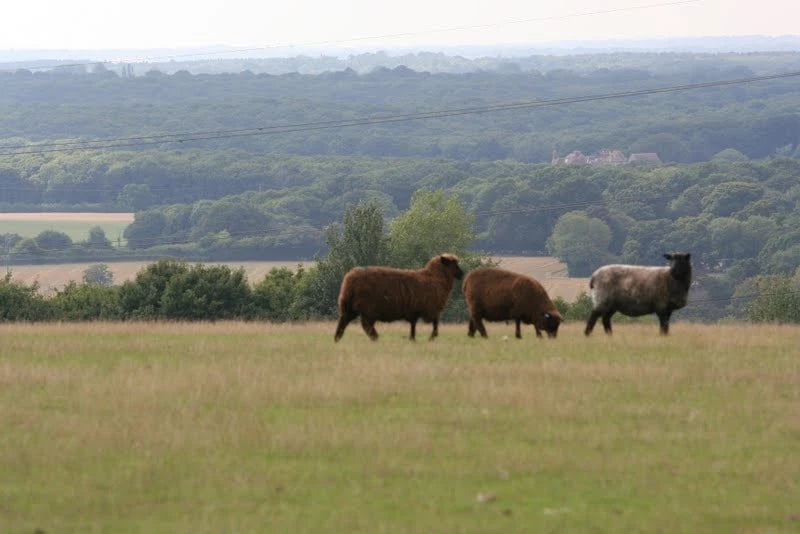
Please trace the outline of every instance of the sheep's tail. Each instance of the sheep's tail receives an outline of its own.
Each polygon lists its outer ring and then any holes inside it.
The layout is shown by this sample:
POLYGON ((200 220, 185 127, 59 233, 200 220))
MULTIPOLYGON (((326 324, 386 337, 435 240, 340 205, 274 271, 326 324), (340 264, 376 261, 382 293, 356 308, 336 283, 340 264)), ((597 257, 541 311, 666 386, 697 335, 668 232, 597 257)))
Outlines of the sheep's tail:
POLYGON ((590 289, 590 295, 593 305, 593 307, 598 305, 597 304, 597 293, 595 289, 595 279, 594 274, 590 279, 589 285, 590 289))
POLYGON ((353 294, 352 286, 348 279, 346 278, 343 280, 341 289, 337 299, 337 306, 339 311, 341 315, 348 311, 351 311, 353 294))

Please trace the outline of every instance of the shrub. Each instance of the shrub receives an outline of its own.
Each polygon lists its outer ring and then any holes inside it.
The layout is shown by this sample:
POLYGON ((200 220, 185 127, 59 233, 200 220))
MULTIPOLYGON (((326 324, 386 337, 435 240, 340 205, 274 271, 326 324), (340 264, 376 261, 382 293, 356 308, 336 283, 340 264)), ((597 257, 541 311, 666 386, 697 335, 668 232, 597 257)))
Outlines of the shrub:
POLYGON ((26 285, 11 279, 10 271, 0 281, 0 322, 13 321, 38 321, 50 319, 53 313, 50 304, 38 292, 38 285, 35 281, 32 285, 26 285))
POLYGON ((121 318, 121 312, 119 306, 118 288, 88 283, 79 285, 73 281, 66 285, 63 290, 57 291, 54 297, 50 300, 55 318, 59 320, 76 321, 101 320, 117 320, 121 318))

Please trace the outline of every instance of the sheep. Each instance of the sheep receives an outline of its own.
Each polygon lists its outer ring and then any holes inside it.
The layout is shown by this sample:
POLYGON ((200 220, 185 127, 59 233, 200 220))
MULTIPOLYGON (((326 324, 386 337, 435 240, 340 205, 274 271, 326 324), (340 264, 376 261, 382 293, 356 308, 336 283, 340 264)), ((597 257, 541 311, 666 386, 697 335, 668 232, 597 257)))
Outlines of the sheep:
POLYGON ((627 265, 607 265, 595 270, 590 280, 590 286, 593 308, 584 331, 587 336, 591 333, 598 318, 602 316, 603 327, 607 334, 611 334, 611 317, 618 311, 629 316, 638 316, 654 313, 659 317, 661 335, 668 334, 670 317, 673 311, 684 307, 687 302, 688 293, 691 283, 691 266, 689 253, 663 254, 671 265, 663 267, 651 267, 627 265))
POLYGON ((541 330, 547 331, 548 337, 556 337, 559 325, 563 319, 542 285, 531 277, 498 268, 484 267, 471 271, 464 281, 463 288, 470 315, 468 335, 473 338, 477 328, 483 338, 488 336, 482 320, 499 321, 514 319, 516 323, 516 338, 521 338, 520 323, 533 324, 537 337, 542 337, 541 330))
POLYGON ((360 314, 363 330, 373 341, 379 338, 374 326, 376 321, 407 320, 410 324, 410 339, 415 340, 416 323, 420 318, 433 324, 430 340, 437 338, 439 317, 452 290, 454 279, 461 279, 464 274, 458 264, 459 258, 452 254, 442 254, 432 258, 423 269, 409 270, 381 267, 358 267, 351 270, 344 277, 338 298, 339 318, 334 340, 338 341, 342 336, 347 325, 360 314))

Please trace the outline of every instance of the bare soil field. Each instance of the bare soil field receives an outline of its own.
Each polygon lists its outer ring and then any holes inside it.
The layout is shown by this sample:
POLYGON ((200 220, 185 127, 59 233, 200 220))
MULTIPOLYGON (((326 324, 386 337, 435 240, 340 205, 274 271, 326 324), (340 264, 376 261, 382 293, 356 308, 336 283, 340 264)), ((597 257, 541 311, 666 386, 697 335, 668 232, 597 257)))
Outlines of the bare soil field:
MULTIPOLYGON (((529 275, 541 281, 552 297, 560 296, 571 303, 581 292, 588 291, 588 278, 566 278, 566 265, 551 257, 498 256, 494 258, 504 268, 529 275)), ((83 273, 92 263, 70 263, 66 264, 36 265, 16 265, 11 267, 13 279, 29 284, 37 280, 43 292, 49 292, 61 288, 71 281, 81 282, 83 273)), ((234 268, 243 267, 251 283, 257 283, 273 268, 287 267, 294 270, 299 264, 307 268, 313 265, 314 261, 299 260, 295 261, 245 261, 224 263, 234 268)), ((129 262, 108 262, 107 264, 114 276, 114 282, 118 284, 134 278, 137 273, 151 262, 131 261, 129 262)), ((205 262, 209 265, 220 265, 220 262, 205 262)))

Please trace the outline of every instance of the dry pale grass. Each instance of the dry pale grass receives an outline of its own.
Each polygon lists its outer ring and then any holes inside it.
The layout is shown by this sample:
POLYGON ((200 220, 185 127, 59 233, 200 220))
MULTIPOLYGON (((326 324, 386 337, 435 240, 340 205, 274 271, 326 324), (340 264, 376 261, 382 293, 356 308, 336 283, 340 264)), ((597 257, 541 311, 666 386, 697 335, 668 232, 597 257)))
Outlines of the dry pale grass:
MULTIPOLYGON (((81 283, 83 279, 83 274, 86 269, 99 262, 88 262, 86 263, 75 263, 32 265, 15 265, 11 267, 13 279, 28 284, 38 282, 41 292, 45 294, 51 293, 57 289, 61 289, 71 281, 81 283)), ((272 268, 286 268, 295 270, 300 264, 307 268, 313 265, 314 261, 242 261, 240 262, 202 262, 206 265, 227 265, 232 268, 236 269, 240 267, 244 269, 251 283, 256 283, 262 280, 272 268)), ((128 261, 126 262, 105 262, 113 276, 114 283, 118 284, 134 279, 137 273, 153 262, 149 261, 128 261)))
POLYGON ((613 336, 582 337, 580 324, 567 324, 557 340, 539 340, 527 329, 522 340, 513 339, 513 325, 495 324, 488 340, 466 338, 466 325, 445 325, 437 342, 408 342, 406 325, 380 325, 381 340, 373 344, 354 323, 335 345, 332 323, 280 324, 224 323, 0 324, 0 513, 6 530, 155 532, 283 531, 456 532, 560 531, 783 532, 798 528, 800 409, 800 328, 787 326, 673 324, 671 337, 659 337, 655 325, 620 325, 613 336))
MULTIPOLYGON (((574 301, 580 293, 588 291, 588 278, 569 278, 565 276, 567 266, 554 258, 544 257, 499 256, 495 258, 502 267, 531 276, 541 281, 552 298, 559 296, 570 302, 574 301)), ((42 292, 47 293, 62 288, 71 281, 81 283, 84 270, 95 263, 73 263, 38 265, 12 265, 12 275, 14 279, 27 284, 38 282, 42 292)), ((258 283, 274 268, 286 268, 294 270, 300 265, 308 269, 316 262, 304 260, 295 261, 251 261, 229 262, 204 262, 208 265, 227 265, 233 268, 244 268, 251 283, 258 283)), ((130 261, 128 262, 105 262, 114 276, 115 283, 121 283, 134 278, 136 274, 152 262, 146 261, 130 261)))

